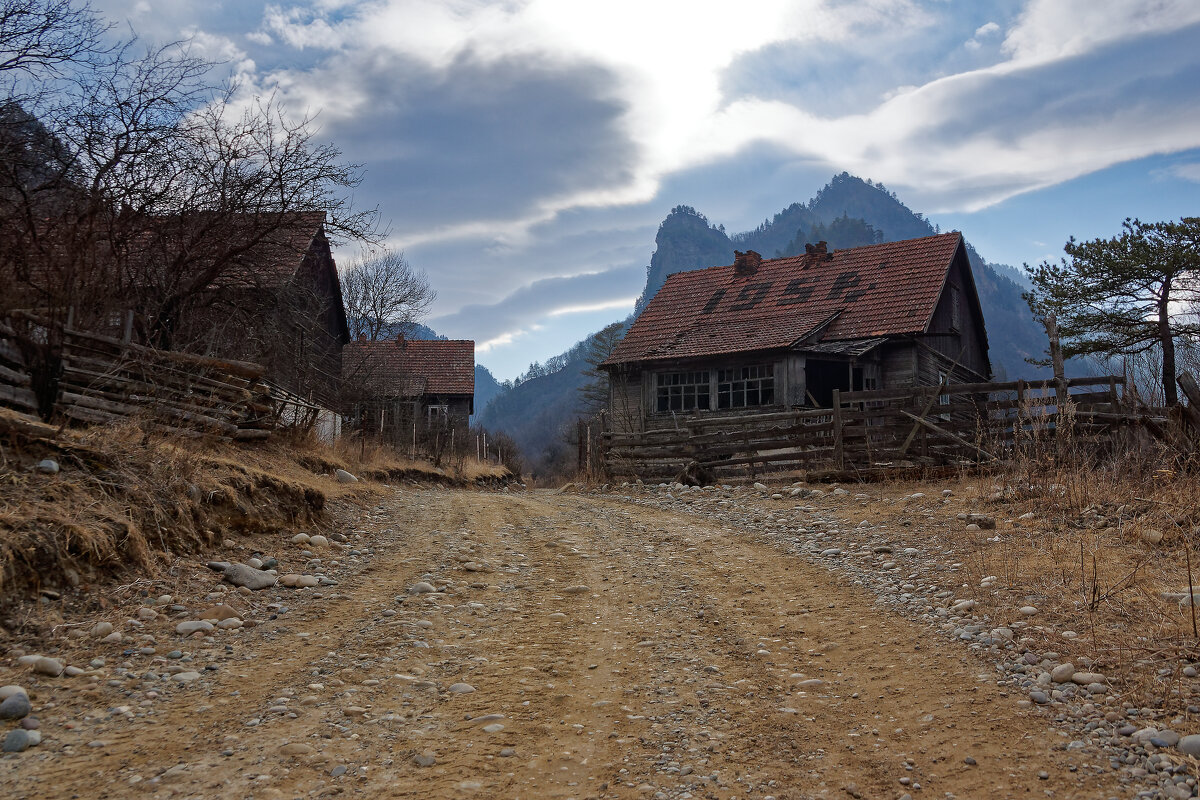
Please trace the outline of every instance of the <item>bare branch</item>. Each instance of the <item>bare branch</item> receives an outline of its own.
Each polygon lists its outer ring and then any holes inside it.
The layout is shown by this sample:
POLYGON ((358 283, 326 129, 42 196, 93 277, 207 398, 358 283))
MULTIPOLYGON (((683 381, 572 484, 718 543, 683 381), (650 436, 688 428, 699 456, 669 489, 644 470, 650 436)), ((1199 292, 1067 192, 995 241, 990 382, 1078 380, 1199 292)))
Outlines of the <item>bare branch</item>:
POLYGON ((411 326, 422 319, 436 296, 425 273, 412 267, 402 254, 384 250, 363 253, 342 275, 342 291, 352 338, 364 337, 370 341, 408 333, 411 326))

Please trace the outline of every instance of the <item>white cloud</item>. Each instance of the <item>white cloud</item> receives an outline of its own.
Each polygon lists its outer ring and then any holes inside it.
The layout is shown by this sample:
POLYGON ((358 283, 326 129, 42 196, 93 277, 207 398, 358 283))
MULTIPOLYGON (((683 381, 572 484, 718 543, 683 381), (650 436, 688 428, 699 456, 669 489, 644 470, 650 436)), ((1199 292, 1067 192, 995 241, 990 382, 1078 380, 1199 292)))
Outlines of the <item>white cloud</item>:
POLYGON ((992 36, 1000 32, 1001 28, 996 22, 990 21, 979 27, 975 30, 974 38, 980 39, 992 36))
POLYGON ((1173 31, 1200 21, 1200 4, 1192 0, 1051 0, 1031 0, 1004 39, 1003 47, 1017 63, 1041 62, 1078 55, 1090 51, 1099 45, 1146 34, 1173 31))
POLYGON ((1176 177, 1190 181, 1200 183, 1200 162, 1193 162, 1189 163, 1177 164, 1169 168, 1169 172, 1176 177))
POLYGON ((533 210, 491 221, 472 218, 406 232, 405 243, 412 244, 443 236, 475 236, 487 229, 500 236, 549 220, 564 209, 638 203, 654 197, 664 176, 732 153, 760 135, 750 128, 718 130, 722 116, 721 73, 740 54, 778 42, 821 43, 850 41, 864 32, 901 31, 908 36, 933 20, 914 0, 746 0, 735 13, 713 13, 686 0, 647 3, 642 0, 535 0, 513 3, 491 3, 480 0, 378 0, 359 5, 350 15, 336 18, 317 8, 268 7, 264 24, 276 38, 298 49, 336 51, 314 69, 275 71, 263 83, 276 83, 286 99, 299 109, 322 108, 325 121, 371 118, 372 105, 380 99, 362 84, 363 67, 382 53, 414 60, 433 70, 446 73, 465 58, 491 64, 513 59, 545 64, 548 70, 594 63, 614 76, 613 99, 625 105, 618 127, 636 152, 635 168, 613 179, 542 196, 533 210))
POLYGON ((630 296, 592 303, 583 303, 555 308, 547 313, 547 317, 555 317, 573 314, 587 313, 612 310, 622 310, 630 313, 634 308, 638 296, 630 296))
MULTIPOLYGON (((989 19, 972 4, 930 4, 912 0, 742 0, 734 11, 681 0, 297 0, 268 5, 238 32, 226 28, 196 43, 231 61, 242 73, 247 94, 277 92, 293 113, 313 112, 350 159, 367 164, 369 184, 382 176, 384 188, 368 199, 395 220, 396 245, 455 255, 442 322, 478 331, 483 350, 532 334, 532 321, 626 303, 631 287, 597 296, 585 282, 548 288, 536 298, 519 294, 540 279, 636 263, 647 256, 653 233, 638 232, 639 254, 608 260, 574 251, 546 232, 589 213, 592 220, 616 208, 648 210, 647 202, 704 204, 704 194, 659 198, 680 175, 723 175, 724 186, 685 185, 710 192, 754 194, 745 177, 717 170, 764 144, 780 174, 797 164, 826 165, 883 181, 924 212, 973 210, 1131 159, 1200 147, 1200 67, 1172 35, 1200 22, 1200 1, 1179 0, 1028 0, 1015 19, 989 19), (757 56, 769 72, 777 52, 836 51, 853 67, 888 75, 861 103, 813 102, 803 81, 853 81, 835 69, 812 78, 799 56, 794 91, 753 96, 750 88, 728 94, 730 67, 757 56), (889 72, 894 53, 908 53, 916 67, 889 72), (573 129, 563 121, 576 112, 595 115, 573 129), (564 255, 539 260, 547 241, 564 255), (571 111, 541 117, 539 103, 571 111), (505 101, 491 106, 479 95, 494 91, 505 101), (495 285, 518 295, 497 301, 495 285), (965 72, 991 56, 1005 60, 965 72), (494 283, 468 277, 491 271, 494 283)), ((1200 183, 1200 164, 1181 164, 1171 174, 1200 183)), ((138 0, 99 0, 103 5, 131 9, 138 0)))
POLYGON ((983 40, 992 38, 1001 31, 1000 25, 995 22, 989 21, 976 29, 972 38, 963 44, 969 50, 978 50, 982 48, 983 44, 983 40))

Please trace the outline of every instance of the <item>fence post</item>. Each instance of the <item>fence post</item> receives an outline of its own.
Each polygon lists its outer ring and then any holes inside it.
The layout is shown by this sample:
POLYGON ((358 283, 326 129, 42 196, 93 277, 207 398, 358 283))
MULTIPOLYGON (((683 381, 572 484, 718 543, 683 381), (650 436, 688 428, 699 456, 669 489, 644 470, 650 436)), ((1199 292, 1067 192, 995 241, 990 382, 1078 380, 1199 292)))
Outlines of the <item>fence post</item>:
POLYGON ((1055 433, 1056 451, 1060 460, 1064 457, 1066 444, 1065 433, 1061 428, 1060 423, 1063 418, 1063 411, 1068 400, 1067 386, 1064 375, 1064 364, 1060 340, 1055 315, 1048 313, 1044 322, 1049 341, 1049 346, 1052 363, 1056 396, 1055 433))
POLYGON ((1016 413, 1013 436, 1013 448, 1015 454, 1021 452, 1023 437, 1024 439, 1024 419, 1025 401, 1027 385, 1024 379, 1018 379, 1017 384, 1017 394, 1016 398, 1017 402, 1016 413))
POLYGON ((580 417, 577 421, 577 472, 582 472, 585 467, 585 444, 584 421, 580 417))
POLYGON ((844 469, 844 444, 840 390, 835 388, 832 392, 832 415, 834 439, 834 459, 835 467, 839 470, 844 469))
POLYGON ((1049 341, 1049 346, 1053 370, 1057 405, 1060 411, 1067 401, 1067 387, 1064 375, 1065 368, 1059 334, 1055 316, 1049 313, 1044 321, 1049 341))

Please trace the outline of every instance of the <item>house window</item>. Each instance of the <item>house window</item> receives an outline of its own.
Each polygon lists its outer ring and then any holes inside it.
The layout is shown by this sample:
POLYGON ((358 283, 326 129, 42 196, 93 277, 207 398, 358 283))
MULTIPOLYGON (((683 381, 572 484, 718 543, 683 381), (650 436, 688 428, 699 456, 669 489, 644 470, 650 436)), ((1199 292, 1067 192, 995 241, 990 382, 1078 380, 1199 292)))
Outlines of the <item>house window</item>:
POLYGON ((951 285, 950 290, 950 312, 951 320, 950 325, 953 331, 961 331, 961 293, 958 287, 951 285))
POLYGON ((431 426, 443 423, 448 419, 449 413, 448 405, 431 405, 427 407, 427 416, 428 422, 431 426))
POLYGON ((709 371, 686 371, 682 372, 659 373, 657 377, 657 412, 684 411, 710 408, 709 371))
POLYGON ((773 363, 718 370, 717 377, 718 408, 726 409, 774 404, 774 388, 773 363))

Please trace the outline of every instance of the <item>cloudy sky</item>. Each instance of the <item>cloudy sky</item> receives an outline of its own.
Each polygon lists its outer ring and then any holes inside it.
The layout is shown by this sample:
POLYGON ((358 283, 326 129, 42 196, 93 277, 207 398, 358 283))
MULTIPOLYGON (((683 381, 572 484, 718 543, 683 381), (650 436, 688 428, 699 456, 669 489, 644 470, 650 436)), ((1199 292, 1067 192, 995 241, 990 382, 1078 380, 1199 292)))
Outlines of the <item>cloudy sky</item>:
POLYGON ((1126 215, 1159 220, 1200 213, 1200 2, 1185 0, 744 0, 734 3, 662 0, 318 0, 273 3, 243 0, 97 0, 96 8, 154 42, 188 37, 208 57, 221 60, 248 92, 277 93, 292 113, 316 113, 321 133, 367 170, 355 201, 380 208, 395 246, 428 273, 440 296, 427 322, 442 334, 477 340, 477 359, 504 379, 629 312, 641 289, 658 222, 677 204, 690 204, 732 232, 748 229, 792 202, 807 200, 837 171, 882 181, 908 205, 946 228, 961 229, 988 260, 1017 265, 1057 257, 1065 239, 1113 235, 1126 215))

